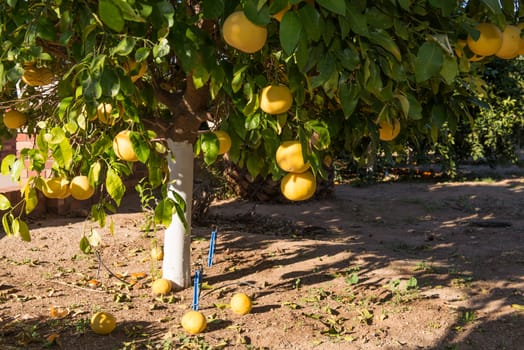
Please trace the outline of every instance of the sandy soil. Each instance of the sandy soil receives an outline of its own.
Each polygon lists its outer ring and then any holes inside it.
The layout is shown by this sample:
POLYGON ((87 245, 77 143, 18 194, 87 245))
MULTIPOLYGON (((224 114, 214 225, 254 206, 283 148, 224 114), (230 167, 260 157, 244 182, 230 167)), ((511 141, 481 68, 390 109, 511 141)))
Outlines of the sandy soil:
POLYGON ((31 220, 32 240, 29 244, 4 235, 0 241, 0 349, 238 349, 521 349, 524 339, 524 177, 510 177, 500 181, 387 183, 370 186, 338 185, 333 199, 296 204, 257 204, 234 200, 213 203, 205 222, 194 224, 192 249, 194 266, 204 265, 200 309, 209 320, 207 331, 199 336, 188 336, 179 325, 180 316, 190 308, 193 292, 192 288, 164 297, 153 297, 150 292, 151 279, 158 275, 161 264, 149 258, 150 246, 162 243, 163 231, 143 232, 144 216, 135 210, 132 199, 124 212, 112 216, 115 234, 78 218, 50 217, 31 220), (114 313, 118 321, 117 329, 108 336, 95 335, 89 328, 88 319, 98 309, 114 313), (249 294, 255 303, 252 312, 244 316, 233 315, 227 305, 232 294, 239 291, 249 294), (79 249, 79 240, 94 227, 103 236, 99 253, 103 267, 95 254, 84 255, 79 249), (209 269, 206 264, 210 233, 216 225, 218 232, 214 263, 209 269))

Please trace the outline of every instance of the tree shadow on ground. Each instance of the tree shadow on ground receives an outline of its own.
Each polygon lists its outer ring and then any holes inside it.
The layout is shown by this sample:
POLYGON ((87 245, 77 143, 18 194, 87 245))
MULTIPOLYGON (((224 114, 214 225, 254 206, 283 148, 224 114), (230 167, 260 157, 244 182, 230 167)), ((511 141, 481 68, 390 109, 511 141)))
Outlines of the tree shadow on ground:
MULTIPOLYGON (((260 291, 257 296, 297 288, 299 283, 302 288, 333 280, 341 275, 348 276, 355 270, 360 277, 358 288, 378 291, 395 279, 416 278, 416 287, 425 298, 441 298, 443 307, 453 306, 456 310, 454 320, 427 349, 518 349, 524 340, 524 313, 511 309, 511 304, 523 304, 524 246, 523 202, 518 195, 524 191, 524 184, 519 178, 498 183, 465 183, 457 185, 422 183, 391 186, 385 184, 372 187, 353 188, 339 186, 334 199, 312 203, 279 205, 245 203, 238 201, 223 203, 211 210, 210 222, 222 228, 224 244, 219 243, 216 248, 225 254, 226 266, 221 274, 207 276, 210 284, 241 280, 253 275, 280 273, 280 281, 270 286, 272 290, 260 291), (286 241, 288 249, 278 252, 278 242, 286 241), (447 294, 450 290, 459 291, 458 300, 447 294), (247 256, 251 262, 248 266, 242 262, 247 256), (276 249, 276 255, 268 254, 268 249, 276 249), (294 266, 290 271, 284 271, 286 266, 294 266), (250 237, 253 233, 264 237, 250 237)), ((385 293, 384 300, 392 296, 385 293)))

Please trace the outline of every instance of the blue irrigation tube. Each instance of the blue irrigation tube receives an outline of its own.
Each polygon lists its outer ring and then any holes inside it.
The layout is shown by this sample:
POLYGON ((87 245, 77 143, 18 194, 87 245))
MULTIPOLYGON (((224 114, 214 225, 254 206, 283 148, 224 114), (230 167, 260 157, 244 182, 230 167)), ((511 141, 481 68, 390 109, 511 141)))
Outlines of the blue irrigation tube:
POLYGON ((208 267, 210 267, 213 265, 213 261, 215 248, 217 232, 217 228, 215 228, 212 232, 211 234, 209 251, 208 256, 208 267))
POLYGON ((201 269, 199 269, 195 271, 194 283, 193 298, 192 310, 197 311, 199 307, 199 299, 200 291, 201 277, 202 279, 201 273, 202 273, 201 269))

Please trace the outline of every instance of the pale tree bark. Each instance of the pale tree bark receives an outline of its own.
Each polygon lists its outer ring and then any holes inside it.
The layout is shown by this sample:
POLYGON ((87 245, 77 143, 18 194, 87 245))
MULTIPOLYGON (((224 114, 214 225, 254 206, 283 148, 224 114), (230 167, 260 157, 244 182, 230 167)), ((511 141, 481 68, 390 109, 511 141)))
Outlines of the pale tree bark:
POLYGON ((180 142, 168 139, 167 142, 171 153, 168 157, 168 164, 170 183, 168 186, 168 196, 173 197, 173 192, 175 192, 183 198, 186 204, 185 219, 187 224, 187 228, 177 214, 173 214, 172 221, 165 231, 164 242, 163 278, 170 280, 175 290, 180 290, 190 286, 191 278, 190 244, 191 242, 191 213, 193 186, 194 175, 193 170, 194 156, 192 144, 186 141, 180 142))

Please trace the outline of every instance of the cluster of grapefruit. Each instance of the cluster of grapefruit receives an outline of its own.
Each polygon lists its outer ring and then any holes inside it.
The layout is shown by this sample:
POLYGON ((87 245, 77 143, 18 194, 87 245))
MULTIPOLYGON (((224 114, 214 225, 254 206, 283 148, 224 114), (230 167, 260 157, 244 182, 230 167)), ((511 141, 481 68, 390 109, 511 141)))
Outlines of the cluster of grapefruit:
POLYGON ((84 175, 79 175, 74 177, 70 180, 66 177, 56 176, 45 179, 41 185, 41 191, 45 197, 55 199, 64 199, 70 197, 70 196, 77 200, 86 200, 90 198, 94 195, 95 189, 90 183, 88 177, 84 175))
POLYGON ((281 180, 280 186, 281 192, 286 199, 293 201, 301 201, 309 199, 316 193, 316 179, 310 168, 309 162, 304 162, 303 149, 300 141, 290 140, 281 143, 276 152, 275 158, 278 166, 287 173, 281 180))
MULTIPOLYGON (((187 312, 182 316, 181 320, 181 324, 183 328, 187 333, 192 334, 197 334, 201 333, 205 330, 207 326, 207 322, 206 318, 202 312, 196 310, 192 310, 187 312)), ((252 307, 252 302, 250 298, 247 294, 240 292, 233 295, 230 300, 229 306, 232 312, 239 315, 246 315, 251 311, 252 307)))
POLYGON ((521 36, 521 31, 524 27, 524 22, 516 25, 508 24, 502 30, 495 24, 487 22, 483 22, 475 26, 475 30, 478 31, 478 37, 469 34, 466 40, 458 40, 455 52, 460 58, 466 48, 471 51, 472 55, 467 58, 471 61, 477 61, 481 60, 485 57, 491 56, 495 56, 502 59, 513 59, 520 55, 524 55, 524 40, 521 36))

